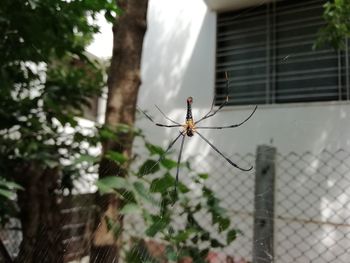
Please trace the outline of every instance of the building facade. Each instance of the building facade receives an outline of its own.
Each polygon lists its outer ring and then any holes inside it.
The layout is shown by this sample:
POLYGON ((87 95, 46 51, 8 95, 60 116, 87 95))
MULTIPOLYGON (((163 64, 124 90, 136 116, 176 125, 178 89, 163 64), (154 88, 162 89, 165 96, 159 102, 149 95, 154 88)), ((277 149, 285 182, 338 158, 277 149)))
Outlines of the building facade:
MULTIPOLYGON (((319 28, 323 26, 322 14, 325 1, 315 0, 288 0, 275 2, 263 0, 239 1, 211 0, 175 1, 149 0, 148 30, 145 36, 141 70, 142 83, 137 104, 160 122, 167 122, 153 104, 160 107, 167 116, 181 123, 186 119, 186 97, 193 96, 193 115, 195 120, 207 113, 216 94, 215 105, 220 105, 225 97, 225 71, 230 77, 229 102, 220 113, 205 121, 206 126, 227 125, 242 122, 258 104, 257 111, 248 122, 238 128, 222 130, 204 130, 203 135, 241 166, 255 165, 255 152, 258 145, 268 145, 277 148, 275 196, 275 237, 274 242, 276 262, 346 262, 350 255, 344 248, 349 245, 346 237, 350 230, 350 216, 349 212, 350 190, 348 153, 350 149, 349 58, 347 50, 337 52, 329 48, 314 50, 313 46, 319 28)), ((248 260, 252 259, 251 243, 255 242, 252 237, 254 206, 254 171, 243 173, 232 167, 220 158, 198 135, 185 141, 184 158, 196 157, 196 167, 212 174, 211 183, 227 202, 227 208, 237 220, 236 224, 248 234, 226 251, 248 260), (240 201, 243 196, 247 201, 240 201)), ((136 124, 142 128, 151 142, 165 146, 179 134, 177 129, 157 127, 141 116, 136 124)))

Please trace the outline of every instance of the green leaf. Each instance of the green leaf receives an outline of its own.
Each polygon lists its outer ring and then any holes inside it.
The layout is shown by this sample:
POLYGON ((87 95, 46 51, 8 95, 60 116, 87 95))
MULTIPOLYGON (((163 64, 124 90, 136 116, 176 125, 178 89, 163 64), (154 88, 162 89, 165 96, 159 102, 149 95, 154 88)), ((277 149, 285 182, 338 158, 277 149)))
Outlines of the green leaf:
POLYGON ((133 131, 133 128, 129 125, 121 123, 119 124, 118 124, 117 128, 117 132, 120 133, 129 133, 133 131))
MULTIPOLYGON (((136 203, 136 201, 135 196, 133 191, 128 191, 124 189, 118 189, 117 191, 120 196, 124 198, 123 199, 127 201, 128 202, 136 203)), ((128 188, 130 188, 129 185, 128 188)))
POLYGON ((98 157, 87 154, 83 154, 81 155, 77 158, 74 160, 74 164, 79 164, 83 162, 94 163, 98 160, 98 157))
POLYGON ((105 128, 101 128, 99 132, 101 138, 104 139, 116 139, 117 137, 116 133, 112 131, 109 129, 105 128))
POLYGON ((110 160, 114 161, 120 165, 124 164, 128 159, 128 158, 121 153, 119 152, 114 151, 110 151, 106 153, 106 158, 110 159, 110 160))
POLYGON ((174 249, 173 247, 168 245, 166 248, 166 255, 168 260, 172 261, 176 261, 178 259, 178 255, 174 249))
POLYGON ((37 1, 35 0, 28 0, 29 6, 30 4, 31 9, 35 9, 37 6, 37 1))
POLYGON ((194 212, 198 212, 202 207, 201 203, 200 203, 196 205, 195 208, 194 212))
POLYGON ((100 194, 104 195, 103 194, 111 193, 115 192, 114 189, 106 185, 102 184, 101 183, 97 181, 96 183, 96 187, 97 186, 100 193, 100 194))
POLYGON ((29 152, 33 152, 38 150, 38 148, 39 144, 37 142, 33 141, 32 141, 27 145, 27 151, 29 152))
POLYGON ((205 232, 201 235, 200 239, 203 241, 208 241, 210 239, 210 235, 209 232, 205 232))
POLYGON ((181 193, 188 193, 190 190, 186 185, 180 182, 179 181, 178 188, 181 193))
POLYGON ((167 192, 168 188, 173 187, 175 184, 175 180, 170 174, 166 173, 163 177, 159 178, 153 180, 150 187, 150 191, 152 192, 156 192, 163 193, 167 192))
POLYGON ((143 175, 151 174, 155 173, 160 170, 160 167, 158 162, 154 160, 150 160, 145 161, 140 168, 138 173, 140 177, 145 176, 143 175))
POLYGON ((221 248, 225 246, 225 245, 221 243, 221 242, 216 239, 211 239, 210 243, 211 245, 211 247, 216 248, 221 247, 221 248))
POLYGON ((209 175, 206 173, 201 173, 197 175, 199 176, 199 177, 205 180, 208 179, 209 175))
POLYGON ((60 161, 48 159, 45 159, 43 160, 46 165, 50 168, 54 168, 58 166, 59 166, 60 163, 58 162, 60 161))
POLYGON ((191 166, 191 162, 190 161, 186 161, 185 164, 186 168, 190 171, 192 171, 193 170, 191 166))
POLYGON ((207 198, 207 199, 213 196, 213 192, 208 188, 207 187, 203 187, 203 196, 207 198))
POLYGON ((175 167, 177 167, 177 162, 173 160, 169 159, 162 159, 160 163, 167 169, 169 170, 175 167))
POLYGON ((7 198, 8 199, 12 199, 14 195, 14 192, 8 190, 2 189, 0 189, 0 195, 1 195, 7 198))
POLYGON ((237 231, 233 229, 229 231, 228 231, 226 240, 227 242, 227 244, 229 244, 236 239, 237 235, 237 231))
POLYGON ((154 220, 156 221, 145 231, 146 235, 150 237, 154 237, 157 233, 161 231, 169 224, 169 220, 166 218, 158 218, 158 220, 154 220))
POLYGON ((100 179, 96 182, 96 186, 97 186, 99 190, 102 194, 115 192, 114 189, 121 189, 128 188, 128 183, 126 179, 121 177, 113 176, 108 176, 110 177, 105 177, 100 179))
POLYGON ((130 203, 125 205, 124 205, 122 209, 121 208, 120 213, 125 215, 128 214, 140 214, 142 211, 140 207, 135 203, 130 203))
POLYGON ((198 223, 194 216, 194 215, 190 210, 186 210, 187 214, 187 226, 192 226, 190 227, 195 228, 201 230, 202 230, 202 228, 198 223))
POLYGON ((18 189, 19 190, 24 190, 24 188, 20 185, 14 182, 6 181, 1 181, 0 179, 0 185, 4 186, 9 189, 14 190, 18 189))
POLYGON ((105 11, 105 18, 108 22, 112 23, 115 22, 116 18, 113 16, 111 12, 107 11, 106 13, 105 11))
POLYGON ((116 12, 118 16, 122 16, 124 12, 124 10, 118 7, 115 9, 115 13, 116 12))
POLYGON ((192 234, 198 232, 194 229, 192 228, 188 228, 190 229, 187 229, 183 231, 179 231, 179 232, 174 238, 175 241, 176 239, 176 242, 182 242, 187 240, 190 236, 192 234))
POLYGON ((143 209, 142 212, 142 216, 146 223, 149 224, 152 222, 152 216, 149 211, 148 211, 145 209, 143 209))
POLYGON ((140 197, 149 202, 153 204, 154 205, 159 205, 158 203, 153 197, 150 193, 141 182, 134 182, 133 184, 135 191, 140 197))
POLYGON ((153 155, 157 155, 162 156, 166 153, 165 152, 161 147, 148 143, 145 143, 146 147, 152 156, 153 155))
POLYGON ((201 258, 206 258, 209 252, 209 248, 206 248, 202 250, 201 249, 200 254, 201 258))
POLYGON ((230 220, 227 218, 220 218, 218 224, 219 222, 219 232, 221 232, 227 229, 230 225, 230 220))
POLYGON ((112 219, 113 218, 106 217, 105 220, 107 227, 108 231, 111 231, 116 239, 120 236, 122 230, 121 226, 119 222, 112 219))
POLYGON ((198 238, 199 239, 198 235, 196 235, 190 240, 195 244, 199 243, 198 242, 198 238))

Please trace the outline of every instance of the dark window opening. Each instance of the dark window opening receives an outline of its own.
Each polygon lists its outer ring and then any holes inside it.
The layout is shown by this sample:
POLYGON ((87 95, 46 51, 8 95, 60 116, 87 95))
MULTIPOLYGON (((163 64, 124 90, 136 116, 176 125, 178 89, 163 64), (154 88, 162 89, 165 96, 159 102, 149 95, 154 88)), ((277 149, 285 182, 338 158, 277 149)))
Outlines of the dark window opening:
POLYGON ((329 101, 349 100, 349 57, 348 52, 349 44, 346 51, 336 51, 331 48, 313 50, 318 31, 325 23, 322 17, 324 0, 285 0, 271 3, 238 11, 228 12, 218 14, 217 27, 216 76, 216 104, 222 103, 226 95, 225 72, 229 74, 230 81, 229 98, 229 105, 264 104, 302 102, 329 101))

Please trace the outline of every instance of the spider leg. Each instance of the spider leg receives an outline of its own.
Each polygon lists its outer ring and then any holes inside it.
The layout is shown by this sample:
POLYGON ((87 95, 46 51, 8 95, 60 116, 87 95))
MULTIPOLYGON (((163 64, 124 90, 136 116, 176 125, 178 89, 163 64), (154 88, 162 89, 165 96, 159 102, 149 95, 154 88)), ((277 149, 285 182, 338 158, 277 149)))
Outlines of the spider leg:
POLYGON ((179 139, 182 134, 183 137, 183 135, 180 131, 180 133, 169 145, 165 151, 159 158, 157 161, 148 171, 152 170, 159 162, 163 160, 165 156, 170 150, 178 139, 179 139))
MULTIPOLYGON (((218 109, 211 113, 212 112, 209 112, 203 117, 197 121, 196 120, 195 125, 204 120, 209 118, 213 116, 218 112, 227 104, 228 100, 225 100, 224 103, 221 104, 218 109)), ((214 99, 215 101, 215 98, 214 99)))
POLYGON ((245 169, 240 167, 234 163, 227 157, 221 152, 201 134, 197 131, 195 132, 206 142, 210 145, 212 149, 213 149, 224 158, 225 158, 227 162, 228 162, 233 166, 239 169, 239 170, 246 171, 250 171, 253 167, 252 165, 249 169, 245 169))
POLYGON ((215 104, 216 96, 217 98, 216 93, 215 93, 210 110, 210 111, 197 121, 194 123, 197 124, 202 121, 213 116, 223 108, 228 102, 228 96, 229 84, 229 80, 227 74, 227 72, 225 72, 226 84, 226 98, 224 102, 214 111, 213 112, 213 108, 215 104))
POLYGON ((177 127, 181 127, 183 126, 179 124, 173 125, 168 125, 160 123, 155 122, 150 116, 141 109, 138 106, 137 109, 145 115, 147 119, 148 119, 156 125, 162 127, 166 127, 170 128, 177 127))
POLYGON ((246 122, 252 117, 256 110, 258 106, 256 105, 254 109, 250 115, 243 121, 241 123, 225 126, 212 126, 214 127, 202 126, 196 127, 196 129, 222 129, 231 128, 235 128, 240 126, 246 122))
POLYGON ((163 113, 163 112, 156 104, 155 106, 158 110, 166 119, 175 124, 180 125, 181 125, 181 124, 171 119, 167 116, 165 115, 167 114, 163 113))
POLYGON ((181 143, 180 150, 178 157, 177 166, 176 176, 175 187, 174 192, 175 190, 175 197, 177 194, 177 190, 178 180, 179 170, 181 159, 183 149, 185 138, 186 136, 182 134, 183 136, 181 143))

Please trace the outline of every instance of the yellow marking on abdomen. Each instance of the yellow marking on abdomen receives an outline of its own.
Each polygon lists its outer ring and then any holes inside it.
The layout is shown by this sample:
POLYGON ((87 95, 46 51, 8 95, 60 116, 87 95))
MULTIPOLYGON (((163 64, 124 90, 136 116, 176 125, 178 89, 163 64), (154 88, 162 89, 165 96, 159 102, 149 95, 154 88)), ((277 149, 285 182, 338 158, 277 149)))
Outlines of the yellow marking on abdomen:
POLYGON ((190 119, 186 120, 186 125, 191 128, 195 127, 194 126, 194 124, 193 119, 190 119))

